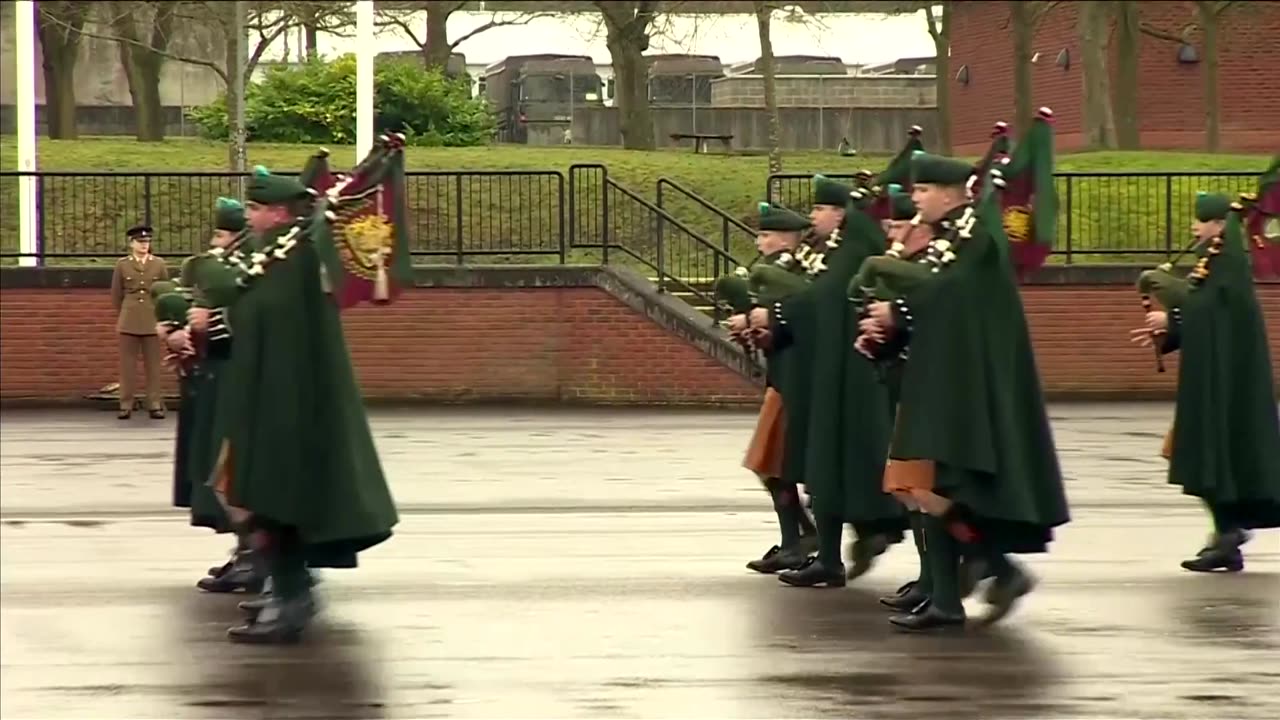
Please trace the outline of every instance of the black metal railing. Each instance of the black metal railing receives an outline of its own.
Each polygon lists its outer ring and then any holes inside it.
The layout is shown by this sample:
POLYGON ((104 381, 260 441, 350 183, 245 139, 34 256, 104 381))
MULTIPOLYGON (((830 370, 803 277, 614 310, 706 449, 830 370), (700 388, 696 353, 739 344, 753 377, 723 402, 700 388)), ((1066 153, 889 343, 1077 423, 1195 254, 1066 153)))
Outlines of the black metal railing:
MULTIPOLYGON (((22 256, 17 246, 19 231, 19 184, 24 176, 33 177, 37 201, 36 226, 37 254, 43 261, 109 259, 125 252, 124 230, 143 221, 155 228, 154 252, 167 257, 186 257, 208 246, 213 205, 218 196, 239 196, 238 187, 246 176, 227 172, 166 173, 2 172, 0 176, 0 257, 22 256)), ((431 171, 406 173, 406 199, 412 251, 416 258, 439 258, 462 264, 473 258, 499 259, 544 256, 566 261, 565 177, 558 171, 431 171)))
POLYGON ((576 210, 569 215, 576 220, 570 234, 574 247, 595 247, 602 252, 602 262, 631 265, 651 274, 660 292, 676 291, 691 295, 700 304, 714 304, 706 280, 734 270, 741 263, 734 256, 648 199, 614 181, 603 165, 581 164, 570 167, 570 197, 576 210))
MULTIPOLYGON (((1116 173, 1062 172, 1054 174, 1059 201, 1058 232, 1053 254, 1068 264, 1097 259, 1116 261, 1118 256, 1168 256, 1179 251, 1188 237, 1196 193, 1200 191, 1233 194, 1252 190, 1258 174, 1246 171, 1177 173, 1149 172, 1116 173)), ((811 198, 811 174, 776 174, 769 177, 766 192, 769 201, 797 209, 807 208, 811 198)), ((827 174, 829 178, 850 182, 855 178, 850 174, 827 174)))
MULTIPOLYGON (((656 206, 670 215, 680 219, 709 239, 717 239, 719 248, 727 255, 736 258, 753 257, 756 231, 741 220, 731 215, 704 197, 669 178, 660 178, 656 184, 656 206)), ((698 280, 712 280, 733 269, 723 267, 716 255, 712 275, 698 280)), ((663 238, 667 228, 664 220, 660 219, 658 227, 659 240, 663 238)))

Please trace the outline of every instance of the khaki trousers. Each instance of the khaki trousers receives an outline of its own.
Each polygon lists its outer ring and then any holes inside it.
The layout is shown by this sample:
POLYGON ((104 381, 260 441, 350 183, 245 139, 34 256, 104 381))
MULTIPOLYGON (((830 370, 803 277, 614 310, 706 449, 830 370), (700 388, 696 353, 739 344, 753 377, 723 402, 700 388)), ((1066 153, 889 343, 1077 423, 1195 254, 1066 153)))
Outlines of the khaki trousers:
POLYGON ((129 410, 133 409, 136 387, 136 360, 140 353, 144 364, 147 410, 164 410, 161 383, 162 356, 159 338, 155 335, 132 335, 123 333, 119 335, 120 379, 119 397, 121 410, 129 410))

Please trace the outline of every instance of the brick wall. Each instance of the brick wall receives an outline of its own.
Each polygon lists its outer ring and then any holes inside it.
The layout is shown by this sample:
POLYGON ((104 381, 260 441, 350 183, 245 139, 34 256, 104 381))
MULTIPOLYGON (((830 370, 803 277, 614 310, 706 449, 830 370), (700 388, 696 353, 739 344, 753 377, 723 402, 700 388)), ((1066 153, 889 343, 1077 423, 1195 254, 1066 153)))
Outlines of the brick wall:
MULTIPOLYGON (((505 289, 471 288, 421 288, 410 290, 398 304, 383 308, 359 307, 343 316, 360 382, 367 397, 444 400, 551 400, 616 404, 754 404, 760 392, 738 374, 597 287, 505 289)), ((1151 351, 1129 345, 1126 332, 1140 323, 1142 312, 1131 286, 1043 286, 1024 287, 1024 297, 1043 381, 1051 395, 1136 397, 1171 393, 1176 379, 1176 357, 1168 358, 1168 373, 1156 374, 1151 351)), ((2 289, 0 295, 0 398, 74 401, 116 379, 115 339, 107 290, 94 288, 52 289, 2 289)), ((1260 298, 1267 316, 1273 357, 1280 360, 1280 284, 1259 286, 1260 298)))
MULTIPOLYGON (((936 83, 932 76, 878 76, 831 76, 777 77, 778 103, 780 107, 936 108, 936 83)), ((764 107, 763 77, 758 75, 736 75, 714 80, 712 84, 712 106, 764 107)))
MULTIPOLYGON (((367 396, 378 398, 419 398, 450 401, 483 400, 557 400, 610 404, 703 404, 755 402, 760 391, 739 375, 598 288, 588 287, 520 289, 417 288, 389 308, 357 307, 343 314, 360 385, 367 396)), ((5 289, 0 292, 0 398, 75 400, 117 379, 113 314, 106 289, 5 289)))
MULTIPOLYGON (((1274 92, 1272 77, 1276 60, 1275 41, 1280 35, 1280 2, 1237 3, 1221 17, 1219 35, 1219 86, 1222 149, 1241 152, 1274 152, 1280 145, 1280 93, 1274 92)), ((953 3, 951 66, 954 73, 967 64, 971 81, 966 87, 952 81, 953 142, 958 153, 979 153, 987 147, 991 123, 997 120, 1014 121, 1014 68, 1008 2, 992 0, 953 3)), ((1144 35, 1140 38, 1139 69, 1139 127, 1143 149, 1200 149, 1204 147, 1203 38, 1198 30, 1189 37, 1203 59, 1194 65, 1176 61, 1178 45, 1144 35)), ((1076 29, 1078 10, 1074 3, 1059 3, 1037 27, 1032 48, 1041 57, 1032 67, 1033 103, 1054 108, 1058 149, 1074 150, 1083 148, 1082 108, 1083 102, 1082 64, 1076 29), (1063 48, 1070 54, 1071 65, 1065 71, 1054 62, 1063 48)), ((1180 0, 1154 0, 1138 3, 1142 22, 1176 35, 1196 18, 1193 3, 1180 0)))

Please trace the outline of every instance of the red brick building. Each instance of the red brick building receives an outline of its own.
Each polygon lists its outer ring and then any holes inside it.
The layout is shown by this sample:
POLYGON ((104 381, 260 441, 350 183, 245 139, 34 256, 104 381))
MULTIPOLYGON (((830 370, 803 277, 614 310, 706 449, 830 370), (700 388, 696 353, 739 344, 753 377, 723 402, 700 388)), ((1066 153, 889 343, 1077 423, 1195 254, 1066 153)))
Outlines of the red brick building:
MULTIPOLYGON (((1280 152, 1280 92, 1275 85, 1280 68, 1280 2, 1237 3, 1223 14, 1219 22, 1219 83, 1222 150, 1242 152, 1280 152)), ((1009 23, 1009 1, 976 1, 953 2, 951 65, 953 142, 957 153, 977 154, 986 148, 991 124, 997 120, 1014 121, 1013 35, 1009 23), (955 80, 955 73, 968 66, 968 84, 955 80)), ((1205 140, 1203 36, 1197 29, 1188 36, 1201 61, 1192 63, 1179 62, 1179 44, 1142 35, 1139 56, 1139 127, 1143 149, 1203 149, 1205 140)), ((1041 56, 1032 68, 1035 105, 1054 109, 1059 150, 1082 149, 1083 70, 1077 34, 1078 6, 1066 1, 1051 9, 1036 28, 1032 50, 1041 56), (1064 49, 1068 51, 1070 65, 1064 68, 1054 61, 1064 49)), ((1143 23, 1176 36, 1197 19, 1193 2, 1178 0, 1151 0, 1137 3, 1143 23)))

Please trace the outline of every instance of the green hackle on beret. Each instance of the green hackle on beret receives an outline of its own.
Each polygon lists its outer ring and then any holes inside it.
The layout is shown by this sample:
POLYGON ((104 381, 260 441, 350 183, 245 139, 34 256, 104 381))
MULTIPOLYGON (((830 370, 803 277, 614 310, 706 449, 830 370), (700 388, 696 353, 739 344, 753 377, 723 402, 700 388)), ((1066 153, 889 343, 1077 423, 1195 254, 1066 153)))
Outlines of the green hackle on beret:
POLYGON ((1226 220, 1227 216, 1231 209, 1232 202, 1225 194, 1198 192, 1195 203, 1195 217, 1202 222, 1207 222, 1215 220, 1226 220))
POLYGON ((964 186, 973 172, 973 166, 960 160, 918 151, 911 157, 911 171, 913 184, 930 184, 948 186, 964 186))

